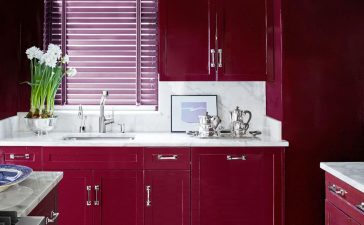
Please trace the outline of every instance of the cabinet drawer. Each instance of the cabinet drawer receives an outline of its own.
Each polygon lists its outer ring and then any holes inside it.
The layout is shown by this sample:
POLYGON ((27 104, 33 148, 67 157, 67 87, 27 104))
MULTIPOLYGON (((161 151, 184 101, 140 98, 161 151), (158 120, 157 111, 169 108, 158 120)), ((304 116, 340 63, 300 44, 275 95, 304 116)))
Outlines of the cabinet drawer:
POLYGON ((41 147, 2 147, 0 150, 0 155, 2 155, 2 159, 3 163, 8 164, 14 164, 27 166, 33 169, 34 170, 41 170, 42 168, 41 151, 41 147))
POLYGON ((179 169, 190 170, 190 148, 180 148, 172 147, 170 148, 144 148, 144 165, 145 169, 179 169))
POLYGON ((354 219, 361 223, 364 223, 364 193, 363 193, 346 183, 330 174, 326 173, 326 199, 332 203, 337 207, 354 219))
POLYGON ((142 159, 142 148, 123 147, 119 148, 97 147, 47 147, 43 148, 44 168, 48 170, 53 169, 141 169, 143 160, 142 159))

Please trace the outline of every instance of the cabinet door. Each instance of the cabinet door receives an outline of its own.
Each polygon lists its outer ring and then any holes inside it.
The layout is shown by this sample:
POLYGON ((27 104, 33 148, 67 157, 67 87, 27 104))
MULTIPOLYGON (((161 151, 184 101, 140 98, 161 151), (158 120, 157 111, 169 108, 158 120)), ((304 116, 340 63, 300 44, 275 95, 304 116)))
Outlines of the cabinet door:
POLYGON ((210 50, 214 48, 214 41, 215 23, 215 16, 212 11, 212 6, 209 0, 159 0, 159 24, 160 28, 159 59, 160 81, 202 81, 215 80, 215 69, 210 66, 212 60, 210 50))
POLYGON ((97 170, 94 174, 94 184, 93 188, 94 194, 94 199, 93 204, 94 210, 94 223, 98 225, 143 225, 143 175, 142 171, 130 170, 97 170))
POLYGON ((207 225, 219 225, 223 224, 236 225, 241 225, 245 224, 254 225, 267 225, 280 224, 274 222, 274 193, 280 190, 275 190, 274 177, 275 172, 273 155, 268 149, 266 153, 257 149, 248 151, 240 148, 196 148, 192 150, 192 224, 207 225))
POLYGON ((164 171, 145 171, 145 199, 144 203, 145 207, 145 225, 190 225, 190 171, 180 171, 166 170, 164 171))
POLYGON ((270 73, 273 73, 273 19, 272 15, 273 7, 273 0, 217 0, 218 4, 218 44, 217 48, 222 50, 221 54, 219 53, 218 61, 221 61, 221 65, 218 65, 219 69, 218 79, 224 81, 238 81, 261 80, 265 80, 270 73))
POLYGON ((361 225, 355 221, 343 212, 328 201, 326 199, 325 204, 325 224, 328 225, 361 225))
POLYGON ((59 210, 60 214, 58 224, 61 225, 70 225, 74 224, 81 225, 92 225, 92 205, 87 203, 92 199, 91 193, 92 194, 91 190, 87 191, 87 187, 91 188, 92 182, 92 171, 81 171, 65 170, 63 178, 59 185, 58 191, 59 201, 59 210))

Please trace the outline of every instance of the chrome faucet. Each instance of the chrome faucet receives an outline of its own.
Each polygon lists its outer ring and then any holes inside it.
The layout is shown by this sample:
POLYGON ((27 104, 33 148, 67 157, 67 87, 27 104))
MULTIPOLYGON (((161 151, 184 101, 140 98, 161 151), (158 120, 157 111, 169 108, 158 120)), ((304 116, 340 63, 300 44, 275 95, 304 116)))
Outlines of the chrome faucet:
POLYGON ((99 133, 106 133, 106 125, 108 125, 114 123, 114 118, 106 119, 105 114, 105 106, 106 100, 109 94, 108 91, 103 91, 100 103, 100 107, 99 124, 99 133))

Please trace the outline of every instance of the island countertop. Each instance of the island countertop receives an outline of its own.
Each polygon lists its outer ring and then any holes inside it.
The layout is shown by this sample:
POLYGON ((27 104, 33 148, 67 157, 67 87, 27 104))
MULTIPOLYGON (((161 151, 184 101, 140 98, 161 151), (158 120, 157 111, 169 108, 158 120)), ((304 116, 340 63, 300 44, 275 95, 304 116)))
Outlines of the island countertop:
POLYGON ((28 215, 52 190, 60 182, 63 177, 63 172, 33 172, 27 179, 3 192, 0 192, 0 211, 16 211, 19 217, 23 217, 28 215))
POLYGON ((144 147, 165 146, 169 147, 173 146, 190 147, 220 147, 218 146, 227 147, 286 147, 290 144, 284 140, 278 140, 266 135, 261 135, 256 138, 213 138, 203 139, 195 137, 191 137, 184 133, 153 132, 147 133, 126 133, 126 135, 131 135, 135 137, 133 140, 124 140, 120 141, 114 140, 100 140, 94 141, 90 140, 84 141, 63 140, 63 137, 71 135, 73 133, 67 133, 55 132, 45 136, 37 136, 30 132, 19 132, 12 135, 12 137, 0 139, 0 146, 82 146, 119 147, 128 146, 132 147, 135 146, 144 147))
POLYGON ((360 191, 364 193, 364 162, 327 162, 323 163, 320 163, 320 168, 339 179, 350 185, 360 191))

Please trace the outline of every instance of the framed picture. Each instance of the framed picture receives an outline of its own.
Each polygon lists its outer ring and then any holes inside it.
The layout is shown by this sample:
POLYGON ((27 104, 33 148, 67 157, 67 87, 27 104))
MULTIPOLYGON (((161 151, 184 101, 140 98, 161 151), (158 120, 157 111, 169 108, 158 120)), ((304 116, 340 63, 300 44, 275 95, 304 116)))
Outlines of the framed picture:
POLYGON ((171 132, 180 132, 193 131, 198 130, 199 120, 199 115, 205 115, 207 111, 211 115, 217 115, 218 111, 217 110, 217 95, 171 95, 171 132))

